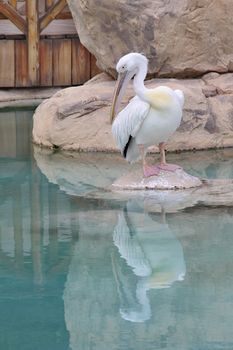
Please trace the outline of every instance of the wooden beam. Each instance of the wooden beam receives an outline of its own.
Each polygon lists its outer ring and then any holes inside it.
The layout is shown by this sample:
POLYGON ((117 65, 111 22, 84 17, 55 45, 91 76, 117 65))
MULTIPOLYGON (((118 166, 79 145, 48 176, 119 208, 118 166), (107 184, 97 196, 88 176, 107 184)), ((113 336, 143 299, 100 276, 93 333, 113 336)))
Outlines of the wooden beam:
POLYGON ((10 6, 11 4, 13 8, 14 7, 16 10, 17 6, 17 0, 9 0, 10 6))
POLYGON ((28 44, 28 66, 29 80, 32 86, 35 86, 39 84, 39 38, 38 17, 39 19, 38 12, 38 4, 37 0, 27 0, 27 8, 28 30, 27 36, 28 44))
POLYGON ((17 28, 25 34, 26 34, 27 30, 26 22, 18 13, 14 8, 14 7, 7 3, 4 3, 0 2, 0 12, 12 22, 14 23, 17 28))
POLYGON ((67 5, 66 0, 60 0, 52 6, 48 11, 40 20, 40 32, 45 28, 47 27, 50 22, 54 20, 59 13, 63 10, 66 5, 67 5))
POLYGON ((54 1, 55 0, 46 0, 46 5, 45 3, 46 10, 50 10, 48 9, 53 5, 54 1))
POLYGON ((73 19, 73 18, 70 12, 63 12, 59 13, 56 17, 56 19, 73 19))

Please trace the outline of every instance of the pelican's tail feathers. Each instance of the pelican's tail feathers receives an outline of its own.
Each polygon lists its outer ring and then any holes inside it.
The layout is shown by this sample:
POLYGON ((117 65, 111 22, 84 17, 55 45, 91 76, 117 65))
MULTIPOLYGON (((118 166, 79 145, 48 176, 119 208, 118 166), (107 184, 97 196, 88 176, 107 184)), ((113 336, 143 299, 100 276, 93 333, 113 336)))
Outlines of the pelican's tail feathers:
POLYGON ((139 149, 137 144, 136 143, 135 138, 131 137, 131 138, 128 144, 127 151, 125 153, 125 157, 127 161, 131 163, 135 163, 140 157, 139 149))
POLYGON ((130 134, 129 139, 124 148, 122 153, 124 157, 125 158, 126 158, 129 145, 132 139, 132 137, 130 134))

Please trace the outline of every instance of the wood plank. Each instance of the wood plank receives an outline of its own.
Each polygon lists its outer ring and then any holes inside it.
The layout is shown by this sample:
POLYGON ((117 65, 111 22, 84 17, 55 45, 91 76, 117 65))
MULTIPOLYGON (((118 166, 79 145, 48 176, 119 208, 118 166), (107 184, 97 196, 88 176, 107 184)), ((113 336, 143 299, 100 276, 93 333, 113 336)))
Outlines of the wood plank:
POLYGON ((91 78, 95 76, 100 73, 101 73, 101 70, 97 67, 96 63, 96 59, 94 55, 91 54, 91 78))
POLYGON ((14 40, 0 40, 0 87, 14 87, 15 85, 15 45, 14 40))
POLYGON ((14 23, 17 28, 22 32, 25 34, 26 34, 27 29, 26 22, 10 4, 0 2, 0 13, 1 13, 14 23))
POLYGON ((71 39, 56 39, 58 40, 53 40, 53 85, 56 86, 64 86, 71 85, 71 39))
POLYGON ((16 84, 15 82, 16 87, 25 87, 31 85, 29 84, 28 73, 28 61, 27 48, 27 44, 26 40, 16 40, 15 43, 15 56, 16 76, 16 84))
POLYGON ((52 40, 48 39, 44 39, 40 41, 40 86, 52 86, 53 80, 53 71, 52 66, 53 68, 52 55, 53 57, 52 52, 53 49, 52 44, 52 40))
POLYGON ((56 2, 48 11, 41 19, 40 22, 40 31, 42 31, 50 22, 54 20, 59 13, 63 10, 66 5, 67 5, 66 0, 60 0, 56 2))
POLYGON ((30 84, 33 86, 37 86, 39 83, 39 42, 38 13, 38 4, 37 0, 27 0, 27 8, 28 30, 27 36, 28 46, 28 73, 30 84))
POLYGON ((81 44, 79 39, 78 38, 76 39, 72 39, 72 84, 75 85, 82 84, 85 82, 90 79, 90 54, 85 47, 81 44))

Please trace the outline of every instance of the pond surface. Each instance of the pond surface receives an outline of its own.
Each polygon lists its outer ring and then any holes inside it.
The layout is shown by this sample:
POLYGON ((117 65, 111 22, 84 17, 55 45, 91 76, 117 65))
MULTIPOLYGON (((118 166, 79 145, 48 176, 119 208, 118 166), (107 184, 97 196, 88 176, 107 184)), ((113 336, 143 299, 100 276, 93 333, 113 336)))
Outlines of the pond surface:
MULTIPOLYGON (((31 111, 0 113, 0 336, 0 349, 9 350, 90 350, 153 350, 157 349, 178 350, 233 350, 233 268, 233 207, 189 207, 179 210, 153 209, 144 198, 127 196, 114 198, 103 190, 130 168, 118 155, 61 153, 35 148, 31 145, 31 111), (106 193, 102 197, 95 193, 106 193)), ((210 178, 233 178, 233 149, 218 152, 184 153, 168 156, 172 161, 176 161, 192 174, 210 178)))

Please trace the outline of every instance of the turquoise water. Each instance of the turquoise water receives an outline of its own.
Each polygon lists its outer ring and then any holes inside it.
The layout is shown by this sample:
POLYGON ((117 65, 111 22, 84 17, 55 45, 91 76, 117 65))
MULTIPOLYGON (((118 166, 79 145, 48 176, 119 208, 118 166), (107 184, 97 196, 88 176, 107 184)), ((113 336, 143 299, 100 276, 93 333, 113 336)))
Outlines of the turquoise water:
MULTIPOLYGON (((119 157, 114 155, 61 153, 35 148, 31 145, 31 111, 0 113, 0 333, 0 350, 63 350, 67 349, 78 350, 140 350, 164 349, 171 350, 233 350, 233 275, 232 271, 233 257, 233 207, 204 207, 184 205, 182 210, 167 210, 160 206, 151 205, 150 198, 142 196, 114 197, 103 190, 130 167, 119 157)), ((169 156, 172 161, 176 160, 188 171, 201 177, 216 178, 233 178, 233 150, 215 152, 186 153, 169 156)))

